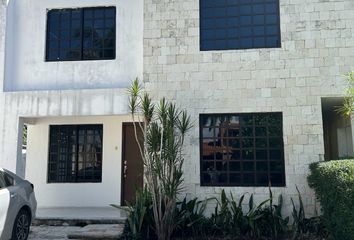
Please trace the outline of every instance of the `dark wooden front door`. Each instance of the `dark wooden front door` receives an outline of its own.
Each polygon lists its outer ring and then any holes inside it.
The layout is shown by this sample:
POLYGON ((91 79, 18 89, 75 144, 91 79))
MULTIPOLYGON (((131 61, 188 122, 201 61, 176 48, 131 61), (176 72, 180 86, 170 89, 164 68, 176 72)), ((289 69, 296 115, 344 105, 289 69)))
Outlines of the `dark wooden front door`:
MULTIPOLYGON (((136 188, 143 188, 143 162, 135 136, 134 127, 133 123, 123 123, 123 140, 122 163, 122 200, 121 205, 125 206, 127 201, 131 203, 134 201, 136 188)), ((137 124, 138 135, 138 139, 142 140, 142 132, 137 124)))

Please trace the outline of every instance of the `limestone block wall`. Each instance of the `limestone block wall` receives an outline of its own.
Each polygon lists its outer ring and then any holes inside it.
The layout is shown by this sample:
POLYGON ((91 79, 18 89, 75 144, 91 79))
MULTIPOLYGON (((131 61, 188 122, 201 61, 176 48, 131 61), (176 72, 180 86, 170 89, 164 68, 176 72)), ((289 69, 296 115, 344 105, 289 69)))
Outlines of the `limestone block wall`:
MULTIPOLYGON (((200 187, 200 173, 199 128, 198 117, 200 113, 230 113, 283 111, 283 133, 285 157, 286 187, 274 188, 275 194, 284 194, 287 212, 291 212, 290 197, 296 197, 296 185, 300 189, 309 215, 314 212, 315 202, 312 190, 307 186, 308 164, 323 159, 324 149, 321 107, 321 97, 343 96, 345 86, 343 74, 354 69, 354 0, 307 0, 280 0, 281 48, 216 51, 199 51, 199 0, 145 0, 144 7, 144 80, 146 88, 157 98, 164 96, 176 102, 179 106, 188 110, 195 123, 187 142, 185 169, 185 178, 186 192, 202 197, 213 196, 220 192, 220 187, 200 187)), ((268 196, 268 189, 263 187, 226 187, 227 191, 231 191, 238 194, 255 193, 255 198, 261 200, 268 196)))

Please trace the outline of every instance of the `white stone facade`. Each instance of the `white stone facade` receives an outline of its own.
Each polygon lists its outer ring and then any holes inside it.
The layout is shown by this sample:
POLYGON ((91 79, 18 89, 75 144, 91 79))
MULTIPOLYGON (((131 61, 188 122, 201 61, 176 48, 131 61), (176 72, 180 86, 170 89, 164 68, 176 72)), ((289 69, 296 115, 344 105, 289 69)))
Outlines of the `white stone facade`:
MULTIPOLYGON (((354 68, 354 0, 311 0, 307 1, 291 0, 280 0, 281 48, 216 51, 199 51, 199 0, 182 0, 168 1, 146 0, 144 10, 144 79, 147 87, 156 98, 164 96, 174 101, 180 106, 187 109, 196 122, 188 140, 185 167, 185 178, 188 192, 201 197, 213 196, 222 190, 217 187, 200 187, 199 127, 198 114, 206 113, 282 112, 285 155, 286 187, 272 189, 277 194, 283 194, 287 211, 291 211, 290 197, 296 198, 296 185, 301 192, 309 215, 314 213, 315 203, 313 192, 307 185, 308 165, 323 159, 324 149, 321 107, 321 97, 343 96, 345 83, 343 75, 354 68)), ((231 191, 239 195, 245 193, 254 193, 257 200, 267 199, 269 189, 262 187, 226 187, 226 192, 231 191)))
MULTIPOLYGON (((22 25, 9 29, 12 25, 5 22, 7 0, 2 0, 0 12, 0 83, 2 87, 0 93, 0 164, 24 175, 20 146, 22 122, 34 125, 43 118, 56 117, 62 122, 62 117, 84 116, 89 117, 127 115, 127 96, 124 89, 130 80, 136 77, 144 80, 146 89, 157 99, 164 96, 188 111, 194 121, 194 126, 188 138, 185 159, 185 187, 187 193, 203 198, 219 194, 221 187, 200 187, 199 114, 210 113, 283 112, 286 187, 273 188, 274 195, 283 194, 287 213, 291 210, 290 197, 297 198, 296 185, 301 191, 308 215, 314 213, 315 203, 313 191, 307 186, 308 164, 324 159, 324 148, 321 97, 343 97, 345 83, 343 75, 354 68, 354 0, 280 0, 281 48, 216 51, 199 51, 199 0, 170 0, 120 1, 116 0, 68 2, 63 0, 53 2, 42 0, 10 1, 13 20, 17 13, 26 12, 34 32, 26 30, 26 18, 22 18, 22 25), (43 59, 45 31, 43 22, 46 8, 77 7, 90 6, 121 5, 122 22, 117 27, 117 58, 114 62, 96 61, 88 63, 45 63, 43 59), (26 39, 27 33, 39 39, 26 39), (11 35, 20 38, 12 43, 11 35), (127 35, 120 35, 120 26, 127 35), (99 74, 92 74, 92 69, 97 69, 99 74), (35 6, 41 8, 37 13, 35 6)), ((257 201, 268 197, 268 189, 264 187, 224 187, 228 191, 232 191, 238 196, 245 193, 254 193, 257 201)), ((40 161, 46 161, 44 154, 40 161)))

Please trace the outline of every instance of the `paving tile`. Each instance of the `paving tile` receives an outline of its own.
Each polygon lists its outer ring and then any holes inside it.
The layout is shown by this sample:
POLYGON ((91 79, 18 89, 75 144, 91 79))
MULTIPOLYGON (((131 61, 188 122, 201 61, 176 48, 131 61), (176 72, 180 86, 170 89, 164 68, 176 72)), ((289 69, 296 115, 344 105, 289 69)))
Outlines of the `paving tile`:
POLYGON ((88 225, 84 227, 66 226, 48 226, 44 225, 40 226, 32 226, 30 232, 28 240, 57 240, 80 239, 97 239, 95 240, 104 239, 116 239, 122 234, 124 225, 120 224, 95 224, 93 225, 88 225))
POLYGON ((82 228, 74 230, 68 234, 68 238, 71 239, 117 239, 122 234, 124 225, 120 224, 95 224, 93 225, 88 225, 82 228))

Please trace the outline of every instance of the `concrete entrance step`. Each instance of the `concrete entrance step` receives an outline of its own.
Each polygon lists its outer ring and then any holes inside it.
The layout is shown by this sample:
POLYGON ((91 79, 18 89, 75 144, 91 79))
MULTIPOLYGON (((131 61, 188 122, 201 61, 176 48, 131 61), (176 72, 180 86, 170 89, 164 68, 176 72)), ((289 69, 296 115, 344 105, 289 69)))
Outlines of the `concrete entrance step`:
POLYGON ((98 224, 100 225, 88 225, 82 228, 75 230, 67 234, 68 239, 77 239, 94 240, 113 239, 118 239, 121 235, 123 232, 124 225, 122 224, 111 224, 107 225, 103 224, 98 224))
POLYGON ((36 218, 33 224, 37 226, 41 225, 56 226, 85 226, 91 224, 121 224, 125 222, 127 215, 126 211, 118 209, 111 207, 72 207, 68 208, 64 207, 58 208, 39 208, 37 211, 36 218))

